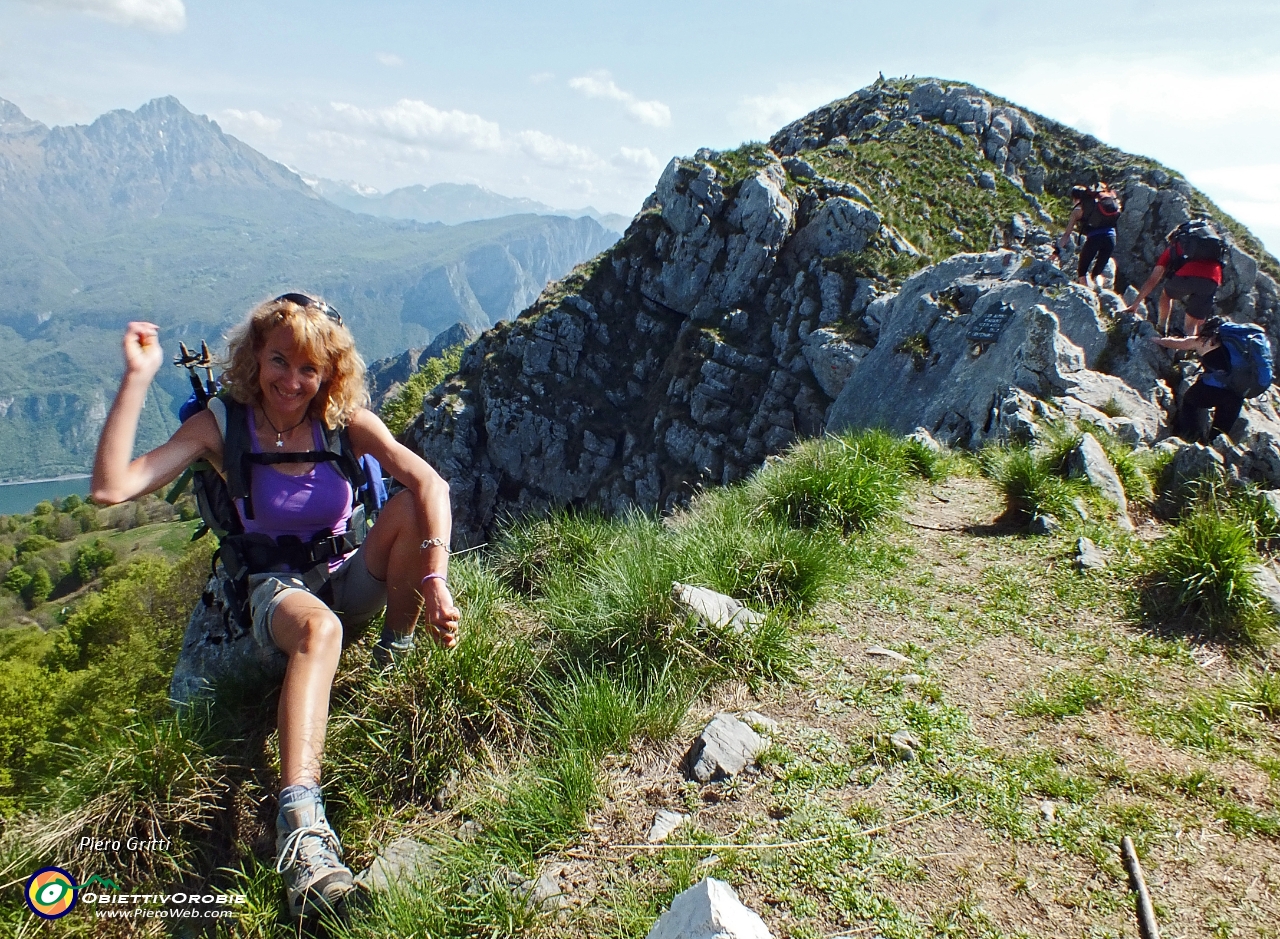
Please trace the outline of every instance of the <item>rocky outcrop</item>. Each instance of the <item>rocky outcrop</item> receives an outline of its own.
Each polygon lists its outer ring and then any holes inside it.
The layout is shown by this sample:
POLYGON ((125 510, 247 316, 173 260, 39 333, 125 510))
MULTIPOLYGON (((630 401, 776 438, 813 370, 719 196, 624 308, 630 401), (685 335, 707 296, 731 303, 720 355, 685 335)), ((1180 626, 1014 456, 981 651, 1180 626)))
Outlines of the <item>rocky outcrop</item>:
MULTIPOLYGON (((1048 419, 1084 419, 1134 445, 1155 443, 1196 369, 1151 344, 1151 326, 1121 317, 1122 296, 1078 287, 1050 259, 1049 206, 1097 165, 1127 193, 1115 290, 1145 279, 1168 228, 1207 204, 1194 190, 1145 159, 1131 157, 969 86, 929 82, 880 82, 782 129, 768 145, 672 160, 624 238, 590 265, 548 290, 522 316, 483 335, 465 354, 460 371, 431 395, 410 440, 451 482, 458 542, 477 542, 503 515, 566 504, 668 511, 706 484, 731 483, 798 439, 848 427, 885 426, 905 434, 919 429, 946 444, 972 447, 994 439, 1034 436, 1048 419), (979 202, 963 217, 948 199, 961 186, 979 202), (949 255, 981 229, 989 249, 949 255), (868 171, 857 155, 866 143, 878 144, 865 160, 880 160, 868 171), (940 180, 934 196, 918 182, 940 180)), ((1239 238, 1222 296, 1222 311, 1261 322, 1277 334, 1276 263, 1234 226, 1239 238)), ((1259 441, 1272 430, 1257 423, 1259 441)))
POLYGON ((388 398, 392 397, 404 382, 417 373, 425 362, 442 355, 445 351, 458 345, 467 345, 480 335, 478 330, 464 323, 459 322, 432 338, 431 343, 427 347, 410 349, 397 356, 384 358, 370 364, 367 368, 366 378, 374 408, 379 408, 388 398))
MULTIPOLYGON (((1073 283, 1049 261, 1013 251, 957 256, 911 277, 896 295, 874 302, 865 315, 878 332, 878 341, 849 377, 828 414, 828 430, 879 425, 906 435, 920 425, 938 440, 954 446, 975 447, 991 439, 1030 436, 1049 413, 1092 420, 1134 441, 1154 441, 1165 415, 1161 406, 1173 397, 1152 368, 1144 371, 1139 386, 1088 366, 1097 366, 1108 344, 1113 322, 1095 294, 1073 283), (983 319, 1000 331, 990 341, 970 338, 983 319), (1110 418, 1104 409, 1123 412, 1123 417, 1110 418)), ((1147 351, 1137 343, 1138 356, 1147 351)))

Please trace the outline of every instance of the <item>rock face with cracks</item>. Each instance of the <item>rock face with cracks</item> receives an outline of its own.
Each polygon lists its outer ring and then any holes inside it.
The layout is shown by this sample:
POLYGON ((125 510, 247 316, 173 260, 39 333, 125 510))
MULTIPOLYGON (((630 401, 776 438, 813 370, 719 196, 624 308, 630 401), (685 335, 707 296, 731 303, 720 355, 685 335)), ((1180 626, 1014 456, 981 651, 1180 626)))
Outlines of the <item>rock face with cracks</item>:
MULTIPOLYGON (((506 516, 560 505, 670 511, 706 485, 734 483, 798 439, 850 428, 880 426, 961 446, 1036 436, 1051 419, 1084 419, 1135 446, 1160 439, 1197 368, 1152 345, 1151 325, 1122 316, 1122 293, 1147 277, 1169 229, 1192 214, 1210 213, 1234 242, 1217 310, 1260 323, 1277 339, 1276 260, 1175 174, 968 86, 927 80, 877 83, 787 126, 764 145, 674 159, 620 243, 545 292, 521 317, 488 331, 468 348, 459 371, 433 390, 406 439, 451 482, 457 547, 483 541, 506 516), (1050 241, 1065 219, 1067 189, 1101 170, 1126 202, 1117 248, 1116 293, 1081 288, 1050 260, 1050 241), (976 326, 1003 319, 996 336, 976 326), (990 173, 994 189, 979 186, 980 174, 990 173)), ((1240 475, 1280 482, 1280 423, 1270 396, 1251 402, 1226 462, 1240 475)))

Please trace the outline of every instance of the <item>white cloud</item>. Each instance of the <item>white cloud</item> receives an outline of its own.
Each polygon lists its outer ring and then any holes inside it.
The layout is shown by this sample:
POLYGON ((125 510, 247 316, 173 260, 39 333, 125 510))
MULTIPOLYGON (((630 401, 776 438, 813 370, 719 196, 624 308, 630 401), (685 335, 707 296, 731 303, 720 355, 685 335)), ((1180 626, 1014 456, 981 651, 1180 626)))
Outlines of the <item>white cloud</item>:
POLYGON ((530 75, 528 80, 533 84, 542 84, 555 78, 554 72, 548 71, 541 71, 530 75))
POLYGON ((658 157, 648 148, 630 148, 625 146, 620 148, 619 152, 614 162, 626 166, 636 167, 648 171, 655 171, 663 165, 658 157))
POLYGON ((214 114, 218 122, 234 132, 239 131, 253 131, 270 134, 276 133, 282 126, 282 120, 267 117, 257 110, 243 111, 236 109, 224 109, 214 114))
POLYGON ((584 94, 588 98, 613 100, 622 103, 626 111, 633 117, 645 124, 656 127, 665 127, 671 123, 671 113, 668 105, 656 100, 639 100, 632 94, 620 88, 612 79, 607 71, 597 71, 570 79, 568 83, 569 87, 584 94))
POLYGON ((61 9, 82 12, 127 26, 139 26, 161 32, 178 32, 184 29, 186 24, 186 13, 183 0, 25 0, 30 4, 50 9, 61 9))
POLYGON ((407 144, 434 146, 443 149, 472 150, 493 150, 499 147, 501 140, 499 126, 476 115, 457 110, 442 111, 420 100, 403 99, 392 106, 374 109, 364 109, 354 105, 338 102, 331 102, 332 111, 350 127, 366 130, 381 136, 407 144))
POLYGON ((375 59, 384 66, 389 67, 402 67, 404 63, 402 58, 394 53, 384 52, 379 52, 375 54, 375 59))
POLYGON ((513 137, 514 146, 521 152, 544 164, 554 166, 566 166, 586 169, 598 167, 601 161, 590 149, 579 146, 535 130, 518 132, 513 137))
POLYGON ((733 127, 745 135, 758 139, 770 136, 786 124, 805 115, 816 108, 840 97, 847 92, 836 86, 825 84, 787 85, 780 87, 771 94, 748 96, 741 99, 730 113, 730 122, 733 127))

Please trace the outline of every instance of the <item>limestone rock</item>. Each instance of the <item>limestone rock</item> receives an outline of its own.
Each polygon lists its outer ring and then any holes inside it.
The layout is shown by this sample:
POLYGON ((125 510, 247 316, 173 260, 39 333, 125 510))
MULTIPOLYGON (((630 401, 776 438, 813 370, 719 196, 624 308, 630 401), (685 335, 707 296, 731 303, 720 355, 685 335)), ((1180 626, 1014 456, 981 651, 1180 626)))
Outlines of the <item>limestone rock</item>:
POLYGON ((394 840, 381 851, 369 867, 355 877, 355 884, 373 892, 388 892, 405 887, 424 878, 432 869, 435 863, 430 845, 410 837, 402 837, 394 840))
POLYGON ((219 679, 230 676, 241 678, 259 677, 266 686, 279 683, 284 676, 288 658, 277 649, 264 650, 253 639, 250 631, 233 616, 227 602, 228 579, 222 564, 218 562, 201 598, 190 615, 170 684, 169 697, 172 704, 180 707, 212 693, 219 679))
POLYGON ((1225 466, 1224 458, 1215 450, 1200 444, 1186 444, 1178 449, 1169 467, 1169 471, 1174 488, 1180 488, 1203 477, 1222 477, 1225 466))
POLYGON ((827 395, 834 399, 838 396, 848 378, 868 351, 868 347, 849 342, 831 329, 820 328, 810 332, 803 345, 803 354, 818 384, 827 395))
POLYGON ((863 250, 872 236, 878 232, 881 226, 880 216, 866 205, 849 198, 837 197, 825 201, 803 228, 798 231, 788 246, 788 250, 802 263, 810 257, 830 257, 843 252, 857 253, 863 250))
POLYGON ((765 742, 752 728, 732 715, 722 711, 707 725, 686 754, 685 763, 689 778, 702 783, 735 776, 744 770, 764 748, 765 742))
POLYGON ((646 837, 647 843, 659 843, 663 842, 688 819, 688 815, 663 809, 657 812, 646 837))
POLYGON ((1029 533, 1033 535, 1052 535, 1062 530, 1062 524, 1055 516, 1039 514, 1034 516, 1029 524, 1028 529, 1029 533))
POLYGON ((706 628, 717 629, 728 627, 739 633, 759 625, 765 620, 763 615, 746 607, 735 599, 707 588, 686 585, 676 582, 672 588, 672 598, 680 609, 697 618, 706 628))
POLYGON ((1268 563, 1263 565, 1255 567, 1250 570, 1255 586, 1262 597, 1273 617, 1280 618, 1280 581, 1271 565, 1268 563))
POLYGON ((933 453, 941 454, 944 449, 924 427, 918 427, 913 431, 906 435, 906 439, 914 441, 933 453))
POLYGON ((1117 510, 1117 524, 1123 529, 1132 530, 1133 526, 1128 514, 1127 498, 1121 481, 1105 452, 1092 433, 1086 432, 1077 447, 1067 457, 1068 468, 1072 475, 1085 477, 1117 510))
POLYGON ((670 908, 661 916, 648 933, 646 939, 772 939, 772 934, 759 916, 741 903, 732 887, 724 882, 708 877, 676 896, 670 908))
POLYGON ((1046 419, 1087 419, 1109 428, 1113 422, 1101 408, 1119 405, 1139 440, 1154 441, 1165 416, 1157 400, 1157 377, 1141 388, 1090 367, 1097 364, 1107 344, 1109 327, 1092 292, 1073 285, 1055 265, 1016 252, 1000 251, 984 254, 955 256, 908 278, 897 295, 872 304, 867 313, 878 318, 877 345, 857 364, 828 413, 828 431, 880 425, 905 435, 921 425, 941 443, 972 448, 992 440, 1032 436, 1046 419), (995 341, 979 344, 967 336, 978 320, 998 315, 1007 318, 995 341))
POLYGON ((890 745, 896 757, 905 762, 913 762, 917 757, 917 752, 920 746, 918 739, 908 731, 900 730, 893 733, 889 739, 890 745))
POLYGON ((1080 570, 1084 571, 1095 570, 1102 570, 1106 568, 1109 560, 1107 554, 1096 546, 1092 540, 1086 537, 1080 537, 1077 542, 1077 552, 1076 563, 1080 570))
POLYGON ((517 889, 519 895, 532 907, 547 911, 558 909, 565 904, 564 891, 559 879, 556 875, 550 872, 543 872, 538 877, 523 881, 519 885, 517 889))

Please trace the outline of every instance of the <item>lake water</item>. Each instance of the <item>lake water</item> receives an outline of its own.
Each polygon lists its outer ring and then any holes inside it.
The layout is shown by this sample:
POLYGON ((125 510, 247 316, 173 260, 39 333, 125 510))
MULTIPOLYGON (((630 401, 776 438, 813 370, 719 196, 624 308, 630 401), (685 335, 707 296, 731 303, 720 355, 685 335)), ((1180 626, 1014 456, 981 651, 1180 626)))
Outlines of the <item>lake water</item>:
POLYGON ((41 501, 60 499, 72 494, 86 497, 89 491, 90 477, 84 476, 63 479, 9 484, 0 484, 0 515, 28 513, 41 501))

